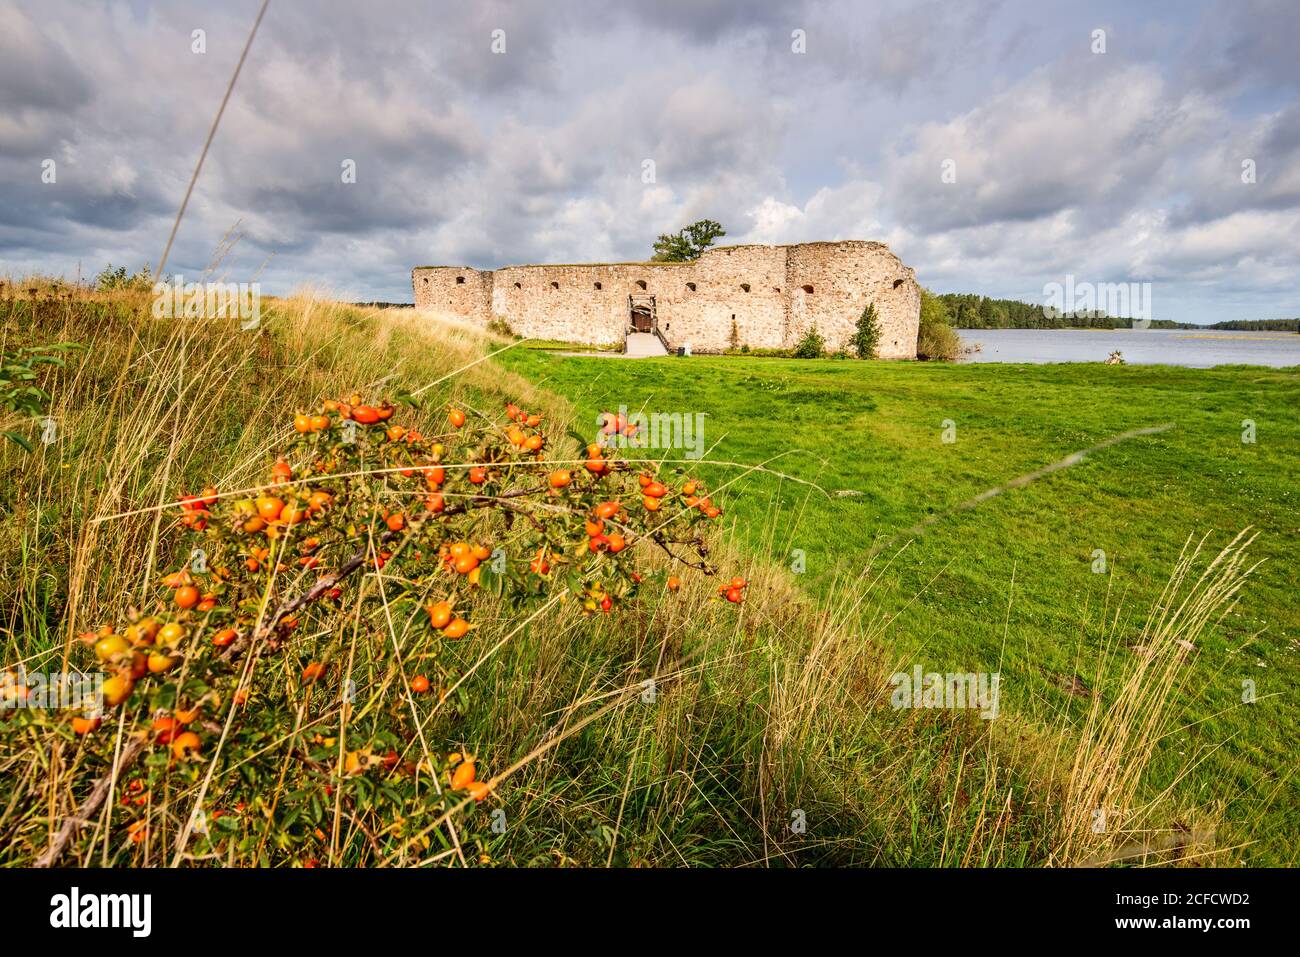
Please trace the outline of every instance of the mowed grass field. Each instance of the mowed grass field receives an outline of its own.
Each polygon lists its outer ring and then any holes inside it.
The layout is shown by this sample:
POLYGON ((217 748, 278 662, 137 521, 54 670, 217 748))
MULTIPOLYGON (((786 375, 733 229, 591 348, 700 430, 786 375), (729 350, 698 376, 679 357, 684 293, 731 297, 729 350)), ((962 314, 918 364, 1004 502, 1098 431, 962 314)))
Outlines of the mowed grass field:
MULTIPOLYGON (((813 594, 882 576, 865 615, 888 621, 884 636, 902 669, 1001 672, 1001 710, 1069 734, 1096 696, 1114 693, 1108 678, 1131 656, 1145 617, 1189 538, 1206 537, 1212 554, 1246 527, 1258 534, 1250 553, 1261 562, 1234 609, 1187 652, 1173 730, 1160 744, 1148 783, 1152 796, 1171 787, 1176 806, 1218 814, 1217 846, 1247 864, 1296 864, 1300 856, 1300 787, 1296 775, 1300 719, 1300 609, 1294 572, 1300 549, 1300 371, 1239 367, 1199 370, 1155 366, 938 364, 699 357, 633 361, 563 356, 519 349, 501 355, 502 364, 571 399, 592 424, 602 410, 705 414, 706 459, 765 466, 817 484, 815 489, 766 472, 751 472, 721 496, 741 541, 789 566, 803 554, 803 584, 813 594), (961 509, 977 495, 1131 430, 1167 424, 1169 429, 1102 448, 1076 463, 961 509), (1255 442, 1242 442, 1246 419, 1254 423, 1255 442)), ((706 465, 695 470, 718 485, 742 470, 706 465)), ((634 453, 677 460, 681 450, 634 453)))

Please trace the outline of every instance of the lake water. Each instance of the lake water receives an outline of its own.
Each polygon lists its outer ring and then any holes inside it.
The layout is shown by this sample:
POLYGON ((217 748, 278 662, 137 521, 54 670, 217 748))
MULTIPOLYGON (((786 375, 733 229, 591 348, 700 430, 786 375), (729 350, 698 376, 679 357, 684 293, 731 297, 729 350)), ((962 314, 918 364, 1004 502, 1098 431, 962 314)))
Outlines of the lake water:
POLYGON ((1300 365, 1300 333, 1165 329, 1132 330, 1128 329, 1106 330, 1067 329, 1053 330, 978 329, 958 330, 965 346, 981 345, 981 350, 964 357, 963 361, 983 363, 995 362, 1018 363, 1103 362, 1112 351, 1119 350, 1128 364, 1162 364, 1201 368, 1225 364, 1250 364, 1275 367, 1300 365))

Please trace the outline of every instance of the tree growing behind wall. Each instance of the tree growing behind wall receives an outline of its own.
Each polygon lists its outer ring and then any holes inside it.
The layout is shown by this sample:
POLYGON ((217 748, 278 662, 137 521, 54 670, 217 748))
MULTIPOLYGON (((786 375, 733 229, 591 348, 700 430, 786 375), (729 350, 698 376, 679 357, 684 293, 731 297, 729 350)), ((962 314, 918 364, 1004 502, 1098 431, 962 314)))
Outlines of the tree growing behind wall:
POLYGON ((653 245, 655 251, 651 261, 674 262, 695 261, 716 239, 726 235, 725 230, 718 222, 710 220, 702 220, 685 227, 676 234, 661 234, 653 245))
POLYGON ((856 323, 855 333, 850 340, 851 347, 859 359, 872 359, 878 357, 878 347, 881 335, 881 331, 874 303, 869 303, 863 311, 856 323))
POLYGON ((152 289, 154 282, 150 268, 147 264, 134 274, 128 275, 125 265, 114 269, 110 262, 96 277, 96 288, 100 291, 108 291, 120 289, 143 291, 152 289))
POLYGON ((917 351, 917 359, 953 361, 960 355, 962 347, 961 340, 951 325, 951 316, 945 299, 934 294, 922 286, 917 351))

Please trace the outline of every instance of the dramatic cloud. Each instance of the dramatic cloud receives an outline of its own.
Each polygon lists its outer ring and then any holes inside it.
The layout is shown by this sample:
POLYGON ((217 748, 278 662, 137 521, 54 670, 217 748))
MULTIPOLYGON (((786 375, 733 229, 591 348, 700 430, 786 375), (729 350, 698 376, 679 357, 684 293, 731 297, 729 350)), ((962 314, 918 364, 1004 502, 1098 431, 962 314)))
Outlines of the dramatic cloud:
MULTIPOLYGON (((616 5, 592 0, 287 4, 272 0, 181 227, 168 270, 198 275, 231 227, 240 238, 222 267, 231 278, 256 274, 273 293, 309 282, 341 295, 409 301, 411 266, 645 258, 656 235, 704 216, 723 222, 730 242, 788 242, 843 238, 884 239, 934 288, 1037 298, 1048 280, 1152 280, 1159 317, 1198 320, 1295 315, 1300 252, 1299 10, 1283 0, 1191 2, 1148 10, 1123 1, 1046 9, 1030 0, 972 3, 836 0, 775 4, 698 0, 616 5), (1095 52, 1094 30, 1105 30, 1105 53, 1095 52)), ((0 0, 0 272, 93 273, 110 261, 136 268, 156 261, 259 2, 0 0)))

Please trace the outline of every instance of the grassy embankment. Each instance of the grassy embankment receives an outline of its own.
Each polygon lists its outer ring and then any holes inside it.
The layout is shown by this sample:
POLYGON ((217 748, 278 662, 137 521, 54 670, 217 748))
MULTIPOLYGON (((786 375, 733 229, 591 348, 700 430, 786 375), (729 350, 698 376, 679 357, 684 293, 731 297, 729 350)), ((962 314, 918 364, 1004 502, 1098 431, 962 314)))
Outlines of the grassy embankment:
MULTIPOLYGON (((469 854, 412 846, 400 823, 359 807, 346 814, 311 795, 280 792, 274 780, 248 781, 228 754, 206 768, 208 806, 243 807, 193 858, 235 864, 408 864, 479 859, 512 864, 1032 864, 1082 862, 1173 824, 1184 808, 1139 799, 1139 776, 1160 729, 1168 681, 1178 677, 1176 640, 1199 636, 1200 619, 1225 596, 1183 583, 1198 599, 1149 633, 1146 665, 1117 658, 1110 670, 1132 675, 1119 708, 1097 708, 1083 735, 1030 725, 1004 702, 1002 719, 986 723, 968 712, 892 710, 887 679, 914 628, 891 604, 920 580, 912 558, 819 583, 810 598, 797 578, 765 559, 785 520, 765 507, 768 476, 755 476, 742 495, 727 495, 734 540, 715 543, 721 565, 755 582, 740 610, 711 601, 712 583, 688 574, 681 595, 647 599, 623 613, 595 620, 557 611, 521 632, 510 618, 490 621, 454 649, 467 676, 457 707, 429 714, 423 732, 436 748, 471 750, 496 771, 519 762, 487 803, 464 810, 457 823, 478 842, 469 854), (1097 835, 1087 823, 1098 804, 1124 824, 1097 835), (506 811, 504 834, 485 826, 496 809, 506 811), (658 682, 652 703, 638 693, 647 674, 658 682), (312 841, 313 826, 335 835, 323 845, 312 841)), ((168 502, 210 480, 222 487, 248 486, 286 435, 289 414, 327 395, 410 391, 458 371, 497 345, 467 331, 431 326, 410 313, 344 308, 303 298, 271 304, 261 330, 243 333, 233 324, 155 322, 143 296, 52 295, 45 286, 36 300, 0 301, 7 344, 76 341, 88 347, 47 380, 58 441, 31 454, 9 444, 0 452, 3 661, 35 668, 56 666, 76 633, 143 601, 183 556, 181 536, 156 512, 111 516, 168 502)), ((63 730, 50 739, 15 732, 17 718, 0 723, 0 830, 4 863, 31 863, 104 767, 102 754, 63 730)), ((586 419, 596 397, 547 357, 519 358, 524 373, 554 375, 538 388, 492 361, 471 366, 431 392, 421 427, 434 429, 448 400, 497 419, 505 397, 545 410, 557 427, 586 419), (573 388, 580 412, 558 396, 573 388)), ((129 841, 114 801, 73 841, 64 863, 164 864, 200 792, 194 768, 175 770, 160 756, 148 807, 148 841, 129 841)), ((858 412, 808 385, 794 398, 779 380, 752 390, 745 414, 800 407, 816 448, 836 450, 831 431, 858 412)), ((358 633, 342 608, 336 626, 302 638, 316 655, 356 661, 362 672, 383 672, 399 642, 380 626, 358 633)), ((843 514, 809 509, 819 531, 807 544, 811 574, 858 538, 843 514)), ((257 759, 298 759, 294 729, 287 726, 257 759)), ((616 363, 593 367, 595 372, 679 374, 677 369, 616 363)), ((336 718, 337 704, 308 696, 301 707, 323 723, 336 718)), ((1006 605, 985 595, 980 620, 996 630, 1006 605)), ((752 462, 776 429, 729 453, 752 462)), ((269 666, 254 676, 254 695, 285 678, 269 666)), ((1205 806, 1177 824, 1214 823, 1216 808, 1205 806)), ((743 369, 720 366, 708 389, 743 369)), ((949 607, 971 616, 958 592, 949 607)), ((933 586, 912 595, 932 602, 933 586)), ((1235 570, 1218 584, 1234 588, 1235 570)))
POLYGON ((1155 753, 1150 794, 1175 784, 1176 803, 1187 809, 1223 804, 1219 846, 1242 846, 1232 860, 1295 864, 1300 805, 1294 746, 1300 735, 1300 612, 1293 572, 1300 545, 1300 425, 1292 412, 1300 402, 1300 371, 1245 368, 1198 370, 1163 367, 952 365, 720 358, 627 362, 510 352, 504 364, 571 397, 586 422, 605 409, 705 413, 709 458, 764 463, 818 483, 830 496, 760 473, 747 478, 731 506, 738 540, 789 566, 796 548, 806 554, 805 588, 819 596, 864 580, 863 568, 890 563, 871 605, 891 619, 886 642, 904 661, 935 670, 1001 670, 1006 711, 1068 734, 1094 699, 1112 704, 1116 683, 1095 680, 1110 633, 1122 643, 1116 666, 1132 660, 1145 614, 1189 535, 1223 544, 1248 525, 1260 534, 1251 551, 1264 560, 1230 616, 1196 643, 1177 700, 1177 728, 1155 753), (947 511, 990 489, 1131 429, 1165 423, 1173 428, 1097 451, 1085 461, 951 515, 947 511), (1255 422, 1257 442, 1242 443, 1245 419, 1255 422), (1256 703, 1242 703, 1244 680, 1254 681, 1256 703), (1106 574, 1093 573, 1098 548, 1105 552, 1106 574), (955 442, 943 442, 944 420, 955 425, 955 442))

